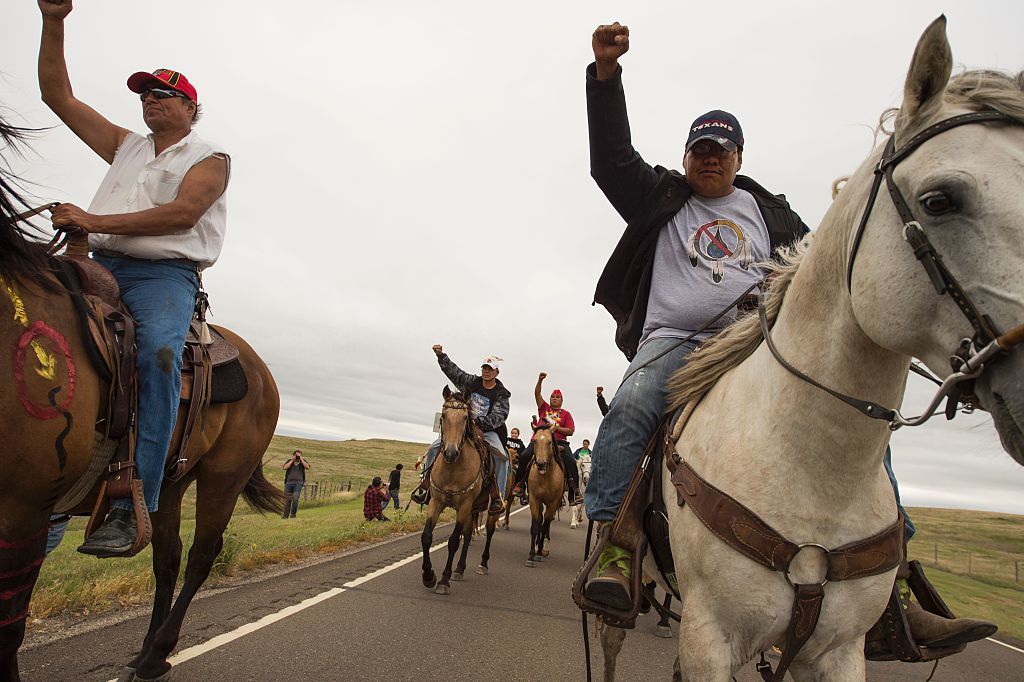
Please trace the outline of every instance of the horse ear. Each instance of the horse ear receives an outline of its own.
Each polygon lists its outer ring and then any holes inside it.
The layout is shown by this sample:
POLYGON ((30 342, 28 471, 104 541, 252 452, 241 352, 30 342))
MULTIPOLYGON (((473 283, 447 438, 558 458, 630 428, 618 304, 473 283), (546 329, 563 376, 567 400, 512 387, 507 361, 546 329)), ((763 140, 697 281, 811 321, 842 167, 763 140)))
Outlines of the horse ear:
POLYGON ((926 28, 919 40, 913 56, 905 84, 903 104, 896 122, 897 131, 905 129, 911 121, 936 109, 941 105, 942 95, 949 80, 952 70, 952 54, 946 35, 946 17, 941 15, 926 28))
POLYGON ((452 394, 450 389, 448 385, 446 384, 443 389, 442 393, 443 399, 448 400, 452 394))

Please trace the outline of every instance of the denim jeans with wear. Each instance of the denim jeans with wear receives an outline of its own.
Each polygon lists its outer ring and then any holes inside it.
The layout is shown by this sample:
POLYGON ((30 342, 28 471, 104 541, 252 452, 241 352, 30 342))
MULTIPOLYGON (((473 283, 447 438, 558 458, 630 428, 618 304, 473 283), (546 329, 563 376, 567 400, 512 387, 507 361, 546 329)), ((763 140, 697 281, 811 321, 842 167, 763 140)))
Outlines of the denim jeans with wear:
POLYGON ((697 344, 692 342, 681 343, 679 338, 656 338, 645 343, 631 362, 621 385, 610 404, 608 413, 601 422, 591 453, 591 472, 585 495, 585 505, 589 518, 598 521, 613 521, 625 494, 630 480, 648 442, 665 412, 665 385, 675 370, 684 365, 697 344), (639 371, 632 372, 672 346, 678 346, 639 371))
POLYGON ((904 526, 904 541, 908 543, 916 532, 916 528, 905 509, 901 503, 898 485, 895 475, 892 468, 891 457, 891 447, 887 446, 883 461, 884 468, 888 476, 893 489, 898 510, 903 516, 905 521, 904 526))
MULTIPOLYGON (((112 272, 119 285, 121 298, 137 323, 136 332, 138 384, 138 400, 136 460, 138 477, 143 481, 146 504, 150 512, 157 511, 165 462, 179 407, 182 362, 181 358, 199 287, 198 275, 195 269, 183 263, 97 256, 93 258, 112 272)), ((130 510, 131 502, 128 498, 115 501, 113 506, 130 510)))
MULTIPOLYGON (((492 455, 492 465, 497 474, 497 483, 499 494, 503 497, 505 493, 508 473, 508 460, 492 455)), ((497 433, 491 431, 483 433, 485 441, 499 451, 505 454, 507 459, 507 453, 501 440, 497 433)), ((436 458, 439 452, 441 444, 441 439, 439 438, 431 444, 426 457, 424 471, 431 466, 436 458)))
POLYGON ((285 501, 285 508, 283 517, 295 517, 298 509, 300 496, 303 486, 303 481, 293 481, 285 484, 285 493, 287 497, 285 501))

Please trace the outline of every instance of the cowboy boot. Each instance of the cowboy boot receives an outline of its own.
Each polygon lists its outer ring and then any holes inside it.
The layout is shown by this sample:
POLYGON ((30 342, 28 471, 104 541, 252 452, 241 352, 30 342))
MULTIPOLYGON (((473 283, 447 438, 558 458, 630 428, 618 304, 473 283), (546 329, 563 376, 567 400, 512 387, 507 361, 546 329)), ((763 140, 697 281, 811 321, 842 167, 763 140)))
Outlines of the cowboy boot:
POLYGON ((126 510, 115 506, 109 513, 104 521, 76 551, 101 558, 115 557, 123 555, 130 551, 134 544, 137 536, 137 524, 133 510, 126 510))
POLYGON ((987 621, 968 618, 945 618, 927 611, 911 600, 911 591, 906 579, 897 579, 897 586, 906 619, 915 642, 920 646, 932 648, 958 646, 989 637, 997 631, 997 625, 987 621))
MULTIPOLYGON (((619 611, 629 611, 634 603, 631 592, 631 574, 632 552, 608 542, 597 561, 597 576, 587 582, 584 594, 589 600, 619 611)), ((601 526, 610 522, 599 523, 598 533, 600 536, 601 526)))

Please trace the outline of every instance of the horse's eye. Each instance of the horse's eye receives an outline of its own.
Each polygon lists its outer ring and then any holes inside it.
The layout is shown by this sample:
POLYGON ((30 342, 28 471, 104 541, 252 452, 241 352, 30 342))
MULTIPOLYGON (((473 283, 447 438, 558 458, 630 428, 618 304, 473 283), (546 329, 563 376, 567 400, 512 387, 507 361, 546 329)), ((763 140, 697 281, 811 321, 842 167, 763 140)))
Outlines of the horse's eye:
POLYGON ((948 213, 956 210, 956 206, 951 196, 941 191, 934 191, 924 194, 919 200, 920 204, 929 215, 937 216, 948 213))

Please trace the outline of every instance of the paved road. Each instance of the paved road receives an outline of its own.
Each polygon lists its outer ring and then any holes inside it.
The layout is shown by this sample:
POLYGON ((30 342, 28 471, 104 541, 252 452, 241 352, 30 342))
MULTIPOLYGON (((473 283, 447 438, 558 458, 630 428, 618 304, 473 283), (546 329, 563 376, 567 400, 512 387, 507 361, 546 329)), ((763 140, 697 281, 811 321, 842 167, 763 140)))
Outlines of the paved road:
MULTIPOLYGON (((324 680, 493 680, 585 680, 580 616, 569 595, 569 584, 581 561, 584 529, 570 530, 566 514, 552 527, 552 556, 532 570, 523 566, 528 549, 528 520, 523 512, 512 517, 512 531, 497 531, 493 545, 490 576, 478 576, 470 569, 464 582, 454 583, 451 596, 443 597, 423 589, 419 578, 418 537, 402 538, 269 578, 210 594, 193 603, 175 659, 175 681, 324 680)), ((138 615, 115 625, 28 647, 20 657, 24 680, 111 680, 140 643, 148 624, 148 615, 138 615)), ((933 680, 1022 680, 1024 653, 986 640, 941 663, 933 680)), ((656 619, 648 616, 628 636, 619 659, 620 679, 635 679, 640 672, 654 679, 670 679, 677 641, 653 636, 656 619)), ((931 665, 869 664, 869 681, 927 679, 931 665)), ((600 679, 600 646, 591 632, 595 679, 600 679)), ((736 677, 741 682, 760 682, 751 664, 736 677)), ((470 551, 471 566, 475 566, 483 545, 476 541, 470 551)), ((434 564, 444 561, 444 549, 432 553, 434 564)))

